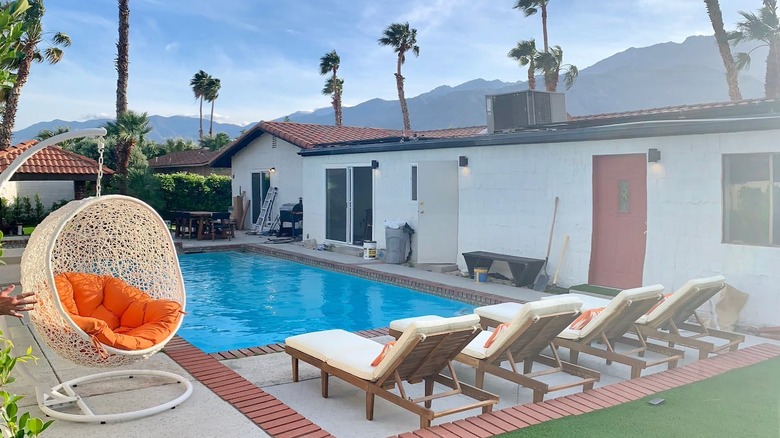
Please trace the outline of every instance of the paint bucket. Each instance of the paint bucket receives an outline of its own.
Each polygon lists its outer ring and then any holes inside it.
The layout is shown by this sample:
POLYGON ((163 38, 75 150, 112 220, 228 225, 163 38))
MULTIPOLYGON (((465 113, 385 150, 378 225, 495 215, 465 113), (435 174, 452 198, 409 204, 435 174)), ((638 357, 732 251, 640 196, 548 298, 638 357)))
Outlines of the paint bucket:
POLYGON ((474 274, 475 282, 480 283, 486 283, 488 278, 487 276, 488 270, 484 268, 475 268, 474 270, 474 274))
POLYGON ((367 260, 375 259, 376 257, 377 244, 376 241, 364 241, 363 249, 364 248, 363 254, 363 258, 367 260))

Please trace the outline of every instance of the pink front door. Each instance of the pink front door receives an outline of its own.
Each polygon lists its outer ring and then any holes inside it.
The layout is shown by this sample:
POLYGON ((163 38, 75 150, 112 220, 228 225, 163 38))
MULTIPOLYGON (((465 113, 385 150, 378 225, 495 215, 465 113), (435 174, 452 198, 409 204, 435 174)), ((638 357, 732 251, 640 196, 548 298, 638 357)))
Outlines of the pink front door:
POLYGON ((630 155, 595 156, 593 166, 593 230, 589 280, 590 284, 626 289, 642 285, 646 240, 647 200, 646 186, 647 176, 647 163, 645 154, 634 154, 630 155))

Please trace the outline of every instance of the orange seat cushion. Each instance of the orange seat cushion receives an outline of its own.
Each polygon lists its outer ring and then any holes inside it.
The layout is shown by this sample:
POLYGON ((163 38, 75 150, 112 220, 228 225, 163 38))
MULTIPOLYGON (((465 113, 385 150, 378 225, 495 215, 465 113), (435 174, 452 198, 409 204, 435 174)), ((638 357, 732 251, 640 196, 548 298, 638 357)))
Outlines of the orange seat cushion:
POLYGON ((152 299, 148 294, 113 277, 84 273, 68 272, 55 276, 55 285, 61 302, 73 321, 85 332, 105 345, 124 350, 137 350, 149 348, 165 340, 177 326, 179 320, 183 314, 181 305, 175 301, 152 299))

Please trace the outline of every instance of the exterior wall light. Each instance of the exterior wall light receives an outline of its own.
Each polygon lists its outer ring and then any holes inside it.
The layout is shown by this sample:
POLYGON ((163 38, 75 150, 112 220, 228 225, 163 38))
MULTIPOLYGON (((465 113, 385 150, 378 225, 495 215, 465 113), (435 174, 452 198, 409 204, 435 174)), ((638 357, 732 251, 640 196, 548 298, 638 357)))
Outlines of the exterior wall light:
POLYGON ((379 167, 379 162, 376 160, 371 160, 371 168, 374 169, 378 169, 379 167))
POLYGON ((467 167, 468 165, 468 157, 466 156, 459 156, 458 161, 459 168, 460 167, 467 167))
POLYGON ((274 173, 276 172, 276 168, 274 167, 272 167, 269 169, 270 173, 274 173))
POLYGON ((661 153, 658 149, 654 148, 650 148, 647 154, 647 158, 649 163, 655 163, 659 162, 661 157, 661 153))

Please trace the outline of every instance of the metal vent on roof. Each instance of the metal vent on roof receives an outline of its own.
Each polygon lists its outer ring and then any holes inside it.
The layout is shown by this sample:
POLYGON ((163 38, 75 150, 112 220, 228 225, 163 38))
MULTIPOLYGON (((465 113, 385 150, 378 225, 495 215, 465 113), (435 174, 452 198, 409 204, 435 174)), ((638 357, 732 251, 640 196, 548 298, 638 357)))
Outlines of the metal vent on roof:
POLYGON ((488 133, 503 132, 509 132, 516 129, 535 125, 562 122, 566 121, 565 97, 563 93, 557 93, 534 91, 528 91, 486 96, 486 106, 488 133))

